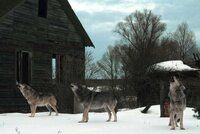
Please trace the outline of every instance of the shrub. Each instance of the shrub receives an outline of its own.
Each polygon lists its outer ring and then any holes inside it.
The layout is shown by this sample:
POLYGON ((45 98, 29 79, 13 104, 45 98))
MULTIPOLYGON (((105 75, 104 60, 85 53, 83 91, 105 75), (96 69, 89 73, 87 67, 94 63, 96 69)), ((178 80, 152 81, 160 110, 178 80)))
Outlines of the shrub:
POLYGON ((195 118, 200 119, 200 105, 193 109, 194 113, 195 111, 194 117, 197 117, 195 118))

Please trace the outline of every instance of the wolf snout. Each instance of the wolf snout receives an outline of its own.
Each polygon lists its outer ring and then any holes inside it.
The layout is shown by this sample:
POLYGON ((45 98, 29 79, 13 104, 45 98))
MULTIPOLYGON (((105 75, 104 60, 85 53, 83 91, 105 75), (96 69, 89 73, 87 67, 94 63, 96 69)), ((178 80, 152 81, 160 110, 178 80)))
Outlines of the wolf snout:
POLYGON ((72 82, 70 86, 72 88, 74 88, 75 86, 72 82))
POLYGON ((18 83, 16 83, 16 87, 19 89, 20 88, 20 84, 18 83))
POLYGON ((75 86, 72 85, 69 87, 73 88, 75 86))

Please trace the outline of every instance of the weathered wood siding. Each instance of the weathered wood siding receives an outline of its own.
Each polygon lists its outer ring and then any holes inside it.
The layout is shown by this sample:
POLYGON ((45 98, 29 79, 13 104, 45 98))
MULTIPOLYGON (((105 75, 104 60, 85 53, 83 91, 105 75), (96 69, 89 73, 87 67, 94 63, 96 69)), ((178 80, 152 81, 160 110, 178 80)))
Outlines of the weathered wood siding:
MULTIPOLYGON (((19 5, 5 15, 4 17, 0 18, 0 95, 1 99, 6 98, 11 100, 9 101, 14 101, 19 95, 15 88, 16 74, 15 64, 16 60, 16 51, 20 50, 27 51, 31 52, 31 85, 41 90, 45 90, 50 88, 52 83, 51 75, 52 71, 52 63, 51 59, 53 54, 62 54, 65 58, 64 71, 63 75, 64 83, 58 83, 58 85, 66 85, 73 81, 79 81, 84 78, 84 53, 85 49, 80 36, 75 28, 57 0, 48 0, 48 7, 47 18, 38 17, 38 0, 26 0, 25 2, 19 5)), ((71 91, 68 87, 60 86, 62 92, 61 93, 65 92, 69 94, 65 100, 73 101, 73 97, 71 91)), ((71 102, 65 101, 68 108, 67 112, 71 112, 72 110, 71 102)), ((62 112, 67 110, 64 110, 61 108, 62 112)))

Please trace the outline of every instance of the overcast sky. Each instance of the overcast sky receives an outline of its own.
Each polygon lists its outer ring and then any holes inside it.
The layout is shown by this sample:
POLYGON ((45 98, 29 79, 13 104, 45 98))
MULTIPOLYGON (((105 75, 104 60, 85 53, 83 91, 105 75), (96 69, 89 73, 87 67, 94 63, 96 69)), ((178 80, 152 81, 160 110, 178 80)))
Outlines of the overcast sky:
POLYGON ((162 21, 167 24, 167 32, 172 32, 176 30, 177 25, 183 22, 187 22, 192 30, 195 32, 196 38, 198 45, 200 45, 200 0, 68 0, 88 34, 95 45, 95 49, 91 49, 93 52, 96 60, 100 59, 104 52, 105 52, 108 45, 112 45, 115 43, 117 36, 112 32, 118 22, 134 11, 139 10, 141 11, 145 9, 149 9, 153 11, 153 13, 162 16, 162 21))

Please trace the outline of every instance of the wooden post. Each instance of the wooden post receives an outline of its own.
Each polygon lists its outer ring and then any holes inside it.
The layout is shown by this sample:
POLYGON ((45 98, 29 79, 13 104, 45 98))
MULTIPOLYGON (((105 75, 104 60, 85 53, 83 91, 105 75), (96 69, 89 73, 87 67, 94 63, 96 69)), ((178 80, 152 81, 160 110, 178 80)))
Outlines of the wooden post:
POLYGON ((164 103, 165 99, 168 95, 169 87, 167 83, 163 80, 161 80, 160 85, 160 117, 166 117, 165 114, 164 103))

